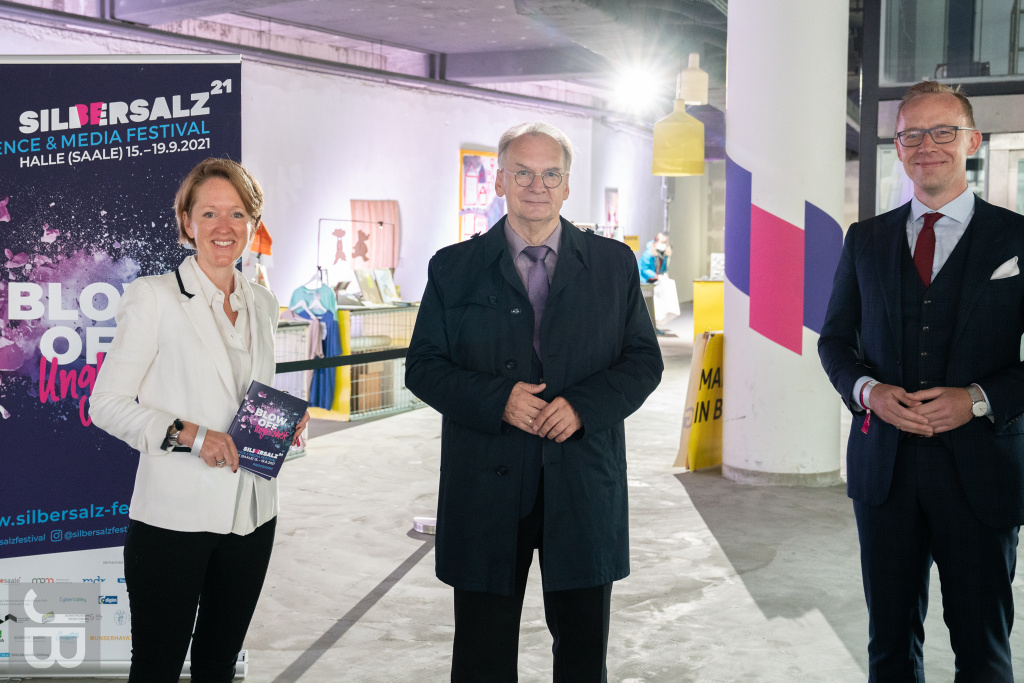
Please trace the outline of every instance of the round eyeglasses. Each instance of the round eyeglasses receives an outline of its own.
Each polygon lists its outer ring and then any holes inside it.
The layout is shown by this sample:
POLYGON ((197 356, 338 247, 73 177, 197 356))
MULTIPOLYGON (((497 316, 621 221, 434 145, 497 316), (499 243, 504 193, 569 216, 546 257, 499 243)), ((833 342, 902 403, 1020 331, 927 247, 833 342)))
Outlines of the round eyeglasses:
POLYGON ((924 140, 926 134, 931 136, 932 140, 937 144, 945 144, 955 141, 958 130, 977 130, 972 127, 964 127, 949 125, 943 125, 927 129, 907 129, 896 134, 896 139, 905 147, 912 147, 921 145, 924 140))
POLYGON ((529 170, 510 171, 503 169, 498 169, 515 177, 515 183, 521 187, 527 187, 531 186, 538 175, 541 177, 542 183, 547 189, 553 189, 558 187, 561 183, 563 178, 569 175, 569 173, 562 174, 554 171, 546 171, 539 174, 529 170))

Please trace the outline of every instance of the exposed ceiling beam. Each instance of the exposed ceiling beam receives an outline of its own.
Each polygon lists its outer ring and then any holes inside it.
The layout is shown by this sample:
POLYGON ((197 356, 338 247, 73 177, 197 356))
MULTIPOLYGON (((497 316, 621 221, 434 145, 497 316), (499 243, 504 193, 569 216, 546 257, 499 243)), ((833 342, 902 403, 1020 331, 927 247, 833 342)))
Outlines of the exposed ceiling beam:
POLYGON ((218 14, 239 13, 277 4, 279 0, 113 0, 113 17, 119 20, 146 25, 155 25, 175 22, 218 14))
POLYGON ((108 36, 113 35, 144 47, 161 46, 199 53, 237 55, 262 63, 353 78, 395 86, 448 94, 487 101, 498 101, 616 121, 643 131, 650 131, 649 126, 630 120, 622 120, 615 112, 590 106, 486 89, 455 82, 441 81, 378 70, 225 42, 170 33, 156 29, 29 6, 0 1, 0 19, 7 19, 58 30, 67 30, 108 36))
POLYGON ((608 75, 610 67, 606 59, 583 48, 573 47, 536 50, 474 53, 450 53, 446 55, 446 79, 471 83, 476 82, 506 82, 536 80, 585 78, 608 75))
POLYGON ((627 64, 653 56, 670 63, 679 63, 690 51, 704 52, 707 47, 724 52, 727 18, 704 0, 515 0, 516 12, 552 29, 579 45, 603 56, 613 63, 627 64))

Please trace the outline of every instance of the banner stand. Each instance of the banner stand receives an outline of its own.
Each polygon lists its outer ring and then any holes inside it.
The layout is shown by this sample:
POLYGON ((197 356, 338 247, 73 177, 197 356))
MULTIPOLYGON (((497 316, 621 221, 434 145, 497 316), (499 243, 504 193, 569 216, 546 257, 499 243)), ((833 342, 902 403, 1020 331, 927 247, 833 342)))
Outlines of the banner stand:
POLYGON ((125 286, 137 277, 171 272, 190 252, 180 247, 172 202, 180 182, 195 165, 208 156, 241 159, 241 56, 235 55, 0 56, 6 96, 0 100, 0 328, 0 466, 5 482, 0 514, 0 677, 82 678, 127 675, 131 652, 131 624, 122 553, 139 454, 91 424, 87 401, 115 330, 114 317, 125 286))

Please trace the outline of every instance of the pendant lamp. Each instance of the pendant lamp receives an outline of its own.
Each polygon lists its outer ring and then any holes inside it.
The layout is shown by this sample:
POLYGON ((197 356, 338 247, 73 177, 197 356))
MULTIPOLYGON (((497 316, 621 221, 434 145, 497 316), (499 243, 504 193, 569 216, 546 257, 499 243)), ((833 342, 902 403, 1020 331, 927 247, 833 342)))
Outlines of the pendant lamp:
POLYGON ((654 131, 652 174, 666 176, 681 176, 702 175, 704 171, 704 124, 684 111, 687 104, 706 104, 708 99, 708 74, 699 68, 699 53, 690 53, 688 69, 681 72, 677 81, 677 90, 673 112, 655 124, 654 131))

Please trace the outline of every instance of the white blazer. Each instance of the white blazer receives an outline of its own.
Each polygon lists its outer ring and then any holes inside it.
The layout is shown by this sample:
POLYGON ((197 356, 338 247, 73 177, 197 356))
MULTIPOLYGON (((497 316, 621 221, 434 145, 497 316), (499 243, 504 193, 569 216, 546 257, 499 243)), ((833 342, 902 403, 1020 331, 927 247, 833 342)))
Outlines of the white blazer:
MULTIPOLYGON (((179 268, 181 288, 173 271, 164 275, 138 278, 126 288, 116 315, 117 329, 90 398, 90 416, 97 426, 141 452, 129 514, 129 518, 166 529, 191 532, 231 533, 240 477, 253 477, 252 473, 210 467, 189 452, 165 452, 160 449, 168 427, 176 417, 223 433, 228 428, 242 399, 232 378, 229 357, 208 301, 202 295, 199 281, 187 261, 179 268), (182 290, 195 295, 191 299, 182 290)), ((275 374, 274 337, 279 315, 278 300, 268 289, 243 283, 248 306, 252 361, 251 379, 271 385, 275 374)), ((279 507, 275 478, 272 497, 275 515, 279 507)))

